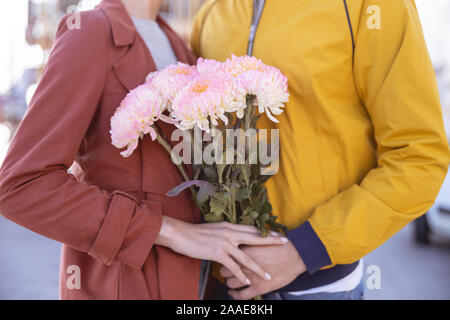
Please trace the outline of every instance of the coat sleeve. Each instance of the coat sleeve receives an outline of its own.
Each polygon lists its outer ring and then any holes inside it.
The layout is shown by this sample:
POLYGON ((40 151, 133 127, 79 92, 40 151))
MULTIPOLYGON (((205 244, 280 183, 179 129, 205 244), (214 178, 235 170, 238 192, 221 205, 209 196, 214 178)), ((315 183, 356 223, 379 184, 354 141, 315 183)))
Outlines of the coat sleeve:
POLYGON ((418 15, 413 0, 364 1, 358 29, 355 33, 354 76, 357 90, 372 122, 377 156, 377 166, 368 172, 361 182, 343 191, 324 204, 317 207, 306 223, 289 233, 301 255, 306 257, 308 270, 312 272, 327 265, 353 263, 382 244, 407 224, 426 212, 434 202, 446 174, 449 162, 448 144, 444 130, 439 97, 434 71, 426 47, 418 15), (376 28, 376 20, 366 21, 379 12, 380 29, 376 28), (307 239, 319 245, 309 246, 307 239))
POLYGON ((23 120, 16 132, 0 171, 0 213, 11 220, 38 233, 86 253, 106 264, 118 261, 135 268, 141 268, 147 257, 159 232, 161 224, 161 204, 157 202, 152 204, 140 202, 132 196, 120 191, 110 193, 79 181, 67 171, 73 162, 99 104, 109 68, 108 54, 111 36, 107 20, 99 10, 81 13, 81 29, 69 29, 65 22, 67 17, 60 23, 55 43, 39 84, 23 120))

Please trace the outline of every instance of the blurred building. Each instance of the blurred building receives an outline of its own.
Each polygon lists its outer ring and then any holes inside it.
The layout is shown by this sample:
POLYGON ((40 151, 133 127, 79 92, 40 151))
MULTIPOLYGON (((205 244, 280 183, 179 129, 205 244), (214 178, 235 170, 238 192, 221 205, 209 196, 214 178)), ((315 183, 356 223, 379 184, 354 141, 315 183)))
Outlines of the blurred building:
POLYGON ((80 0, 49 0, 45 1, 33 0, 20 0, 18 6, 11 6, 5 7, 11 10, 10 14, 23 16, 17 21, 22 21, 22 25, 16 25, 10 30, 13 45, 9 47, 11 54, 9 57, 9 63, 12 68, 9 73, 10 82, 8 87, 4 92, 0 94, 0 121, 7 123, 11 130, 14 131, 26 110, 28 101, 34 87, 40 76, 42 69, 53 43, 56 30, 60 20, 70 6, 78 4, 80 0), (23 55, 16 55, 16 51, 20 51, 23 55), (26 7, 26 11, 22 10, 26 7))
POLYGON ((165 0, 161 9, 161 14, 170 24, 184 39, 188 40, 190 35, 191 27, 193 21, 197 12, 201 6, 206 0, 165 0))
MULTIPOLYGON (((0 123, 7 124, 13 133, 24 114, 49 53, 53 44, 58 24, 63 16, 69 12, 73 12, 75 7, 79 11, 93 9, 101 0, 13 0, 0 2, 0 40, 6 49, 0 52, 0 123)), ((205 0, 165 0, 160 13, 182 37, 187 41, 190 35, 191 25, 196 13, 205 0)))
POLYGON ((416 4, 422 24, 425 38, 430 55, 434 66, 439 87, 445 127, 449 141, 450 139, 450 22, 447 17, 450 13, 450 0, 416 0, 416 4))
POLYGON ((44 1, 28 0, 28 19, 25 37, 27 42, 31 45, 37 44, 41 46, 43 50, 51 49, 58 24, 61 19, 71 6, 75 6, 79 4, 81 0, 50 0, 44 1))

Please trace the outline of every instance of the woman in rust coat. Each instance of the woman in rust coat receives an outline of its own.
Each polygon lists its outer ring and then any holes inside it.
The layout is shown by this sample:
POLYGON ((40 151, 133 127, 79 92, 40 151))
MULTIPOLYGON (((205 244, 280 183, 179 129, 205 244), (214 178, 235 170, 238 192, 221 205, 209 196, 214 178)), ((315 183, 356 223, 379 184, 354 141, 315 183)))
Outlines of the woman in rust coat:
MULTIPOLYGON (((0 171, 0 212, 6 217, 38 233, 62 243, 60 274, 60 299, 198 299, 201 260, 213 260, 225 265, 243 281, 247 279, 240 265, 269 279, 267 274, 237 247, 241 244, 251 245, 282 244, 284 239, 274 236, 263 239, 253 227, 232 225, 226 223, 204 224, 187 191, 174 198, 165 197, 165 193, 183 180, 164 149, 147 137, 140 142, 139 148, 129 158, 123 158, 111 142, 109 134, 111 116, 128 91, 142 83, 148 73, 156 69, 151 53, 133 24, 130 10, 141 10, 140 5, 147 3, 148 14, 154 18, 167 36, 178 60, 190 64, 195 63, 195 58, 182 41, 156 13, 162 0, 103 0, 96 9, 81 13, 79 29, 70 27, 67 15, 59 25, 55 44, 37 89, 24 118, 15 135, 0 171), (68 285, 73 270, 79 270, 80 286, 68 285)), ((170 135, 171 126, 162 124, 161 129, 170 135)))

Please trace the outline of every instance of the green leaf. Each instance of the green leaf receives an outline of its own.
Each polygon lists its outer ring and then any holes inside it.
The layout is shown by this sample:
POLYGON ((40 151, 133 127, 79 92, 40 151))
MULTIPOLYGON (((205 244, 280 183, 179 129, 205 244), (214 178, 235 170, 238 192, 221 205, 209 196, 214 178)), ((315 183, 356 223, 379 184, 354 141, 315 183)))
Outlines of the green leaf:
POLYGON ((199 205, 201 205, 208 200, 209 197, 212 196, 217 189, 217 188, 215 185, 208 183, 201 185, 199 190, 196 195, 196 200, 199 205))
POLYGON ((226 213, 226 208, 227 210, 226 204, 225 204, 220 200, 219 200, 214 197, 212 197, 210 201, 210 212, 216 215, 220 216, 224 213, 226 213))
POLYGON ((223 217, 224 216, 211 213, 208 213, 204 215, 205 217, 205 221, 212 223, 215 222, 219 222, 223 221, 223 217))
POLYGON ((251 193, 252 192, 248 189, 244 188, 241 189, 240 188, 236 195, 236 196, 235 200, 240 202, 245 199, 249 197, 251 193))
POLYGON ((256 211, 251 211, 249 215, 254 219, 257 219, 259 217, 259 213, 256 211))
POLYGON ((248 165, 245 165, 241 164, 243 165, 238 165, 238 166, 240 170, 240 178, 243 179, 247 187, 250 185, 250 176, 251 174, 250 169, 248 165))
POLYGON ((251 188, 252 193, 254 197, 255 197, 259 196, 264 189, 262 185, 260 183, 256 182, 254 183, 252 183, 251 188))
POLYGON ((261 209, 261 213, 264 214, 268 214, 272 212, 272 208, 271 204, 267 201, 265 201, 261 209))
POLYGON ((216 165, 218 180, 219 183, 222 183, 223 179, 223 173, 225 169, 228 165, 226 162, 227 162, 227 153, 235 155, 234 154, 234 149, 230 148, 228 149, 227 149, 222 153, 221 157, 218 158, 216 162, 216 165))
POLYGON ((244 216, 242 216, 239 223, 241 224, 248 225, 254 225, 255 221, 255 219, 248 215, 244 216))
POLYGON ((237 183, 232 183, 231 188, 232 195, 234 200, 238 202, 239 202, 246 198, 250 196, 251 191, 245 188, 243 188, 237 183))
POLYGON ((270 222, 271 229, 277 231, 287 232, 287 227, 284 225, 276 222, 272 222, 271 224, 270 222))
POLYGON ((228 200, 231 196, 231 194, 232 193, 224 191, 226 192, 216 192, 213 196, 216 200, 220 201, 225 207, 228 200))

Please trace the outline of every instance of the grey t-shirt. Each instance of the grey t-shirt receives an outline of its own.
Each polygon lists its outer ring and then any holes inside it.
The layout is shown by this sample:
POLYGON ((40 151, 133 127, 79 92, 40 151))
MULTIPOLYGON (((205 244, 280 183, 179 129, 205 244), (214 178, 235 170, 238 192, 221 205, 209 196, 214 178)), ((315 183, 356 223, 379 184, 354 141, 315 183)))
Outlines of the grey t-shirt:
POLYGON ((133 22, 138 32, 141 36, 145 42, 150 51, 154 61, 158 70, 160 70, 168 66, 168 65, 177 63, 177 59, 174 52, 172 48, 169 40, 166 35, 160 27, 156 21, 144 19, 136 18, 132 17, 133 22))

